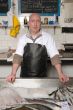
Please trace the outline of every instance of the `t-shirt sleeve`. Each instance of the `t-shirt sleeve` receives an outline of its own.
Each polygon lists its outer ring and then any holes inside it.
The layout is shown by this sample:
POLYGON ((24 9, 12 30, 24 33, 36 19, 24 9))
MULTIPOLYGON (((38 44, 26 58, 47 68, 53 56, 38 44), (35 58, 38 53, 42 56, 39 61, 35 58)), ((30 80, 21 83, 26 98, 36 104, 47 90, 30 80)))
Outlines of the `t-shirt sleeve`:
POLYGON ((15 54, 17 54, 21 56, 23 56, 24 50, 24 46, 23 39, 19 39, 17 46, 17 48, 15 54))
POLYGON ((49 36, 46 36, 48 37, 46 46, 48 55, 50 58, 54 57, 55 55, 59 55, 59 53, 54 40, 53 37, 49 36))

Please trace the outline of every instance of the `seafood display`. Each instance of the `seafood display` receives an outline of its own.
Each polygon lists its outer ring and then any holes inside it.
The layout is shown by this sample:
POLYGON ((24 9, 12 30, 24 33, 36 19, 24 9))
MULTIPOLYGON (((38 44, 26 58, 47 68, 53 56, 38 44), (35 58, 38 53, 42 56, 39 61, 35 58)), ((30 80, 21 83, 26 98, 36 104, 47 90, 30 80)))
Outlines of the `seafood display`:
POLYGON ((7 107, 7 109, 8 110, 8 108, 13 108, 19 105, 20 104, 22 104, 22 102, 26 102, 25 99, 23 99, 13 88, 9 88, 5 87, 4 88, 0 88, 0 110, 6 110, 7 107))
MULTIPOLYGON (((54 87, 53 85, 52 87, 52 84, 49 88, 48 84, 50 85, 47 81, 47 86, 45 85, 46 83, 37 83, 41 85, 42 85, 42 86, 34 88, 30 89, 32 88, 18 87, 14 87, 10 84, 8 82, 8 86, 7 87, 7 83, 3 81, 1 81, 0 84, 0 110, 62 110, 62 102, 66 102, 64 101, 68 102, 69 107, 71 108, 72 105, 73 107, 73 87, 70 83, 70 85, 62 85, 56 86, 57 82, 54 87), (27 97, 22 97, 26 95, 27 95, 27 97), (32 95, 31 97, 28 97, 29 94, 29 96, 32 95), (34 96, 35 94, 35 98, 34 96), (40 96, 41 94, 41 98, 40 96)), ((73 110, 73 108, 71 109, 72 110, 73 110)), ((69 108, 68 110, 70 110, 69 108)))
POLYGON ((55 100, 60 101, 67 101, 70 106, 72 106, 73 104, 73 87, 64 85, 60 87, 56 90, 49 94, 49 98, 50 97, 55 100))
POLYGON ((17 107, 13 107, 6 109, 9 110, 54 110, 58 109, 59 110, 61 109, 61 107, 58 103, 57 105, 57 102, 52 101, 54 100, 48 99, 25 99, 27 103, 23 103, 19 105, 21 106, 18 105, 17 107), (50 100, 50 101, 49 102, 49 100, 50 100), (55 109, 55 108, 56 108, 57 109, 55 109))
POLYGON ((56 110, 53 108, 58 108, 58 110, 60 110, 61 106, 59 104, 58 105, 56 101, 49 98, 39 98, 35 99, 31 98, 33 99, 23 98, 13 89, 15 88, 10 88, 4 87, 0 89, 0 110, 56 110))

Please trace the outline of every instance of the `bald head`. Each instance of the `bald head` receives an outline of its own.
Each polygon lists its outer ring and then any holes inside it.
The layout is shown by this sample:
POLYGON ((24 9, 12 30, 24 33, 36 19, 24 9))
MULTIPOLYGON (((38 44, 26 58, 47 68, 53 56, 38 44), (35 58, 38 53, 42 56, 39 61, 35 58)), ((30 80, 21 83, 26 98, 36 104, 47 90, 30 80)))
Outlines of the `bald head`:
POLYGON ((41 18, 39 14, 37 13, 32 13, 29 17, 29 22, 32 18, 33 17, 38 17, 41 23, 41 18))
POLYGON ((32 13, 29 18, 29 24, 28 22, 29 29, 31 34, 33 35, 37 34, 40 30, 41 26, 41 19, 40 15, 36 13, 32 13))

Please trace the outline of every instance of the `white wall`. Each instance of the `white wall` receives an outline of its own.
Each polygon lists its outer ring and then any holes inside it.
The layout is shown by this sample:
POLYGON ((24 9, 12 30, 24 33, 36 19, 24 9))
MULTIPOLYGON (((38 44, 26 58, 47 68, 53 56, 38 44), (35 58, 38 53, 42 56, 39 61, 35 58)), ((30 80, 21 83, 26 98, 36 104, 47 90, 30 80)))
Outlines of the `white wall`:
MULTIPOLYGON (((10 65, 0 65, 0 78, 6 78, 10 73, 11 75, 12 66, 10 65)), ((17 72, 16 77, 20 77, 20 67, 17 72)))

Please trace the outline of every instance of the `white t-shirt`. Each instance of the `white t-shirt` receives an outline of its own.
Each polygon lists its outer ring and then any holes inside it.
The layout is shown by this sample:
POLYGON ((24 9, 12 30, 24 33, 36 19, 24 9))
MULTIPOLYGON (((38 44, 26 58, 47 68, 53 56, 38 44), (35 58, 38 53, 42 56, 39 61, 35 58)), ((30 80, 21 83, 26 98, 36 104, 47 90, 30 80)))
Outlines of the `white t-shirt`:
POLYGON ((24 50, 25 45, 28 43, 33 43, 44 45, 45 45, 45 46, 47 50, 48 56, 51 58, 55 56, 55 55, 59 55, 59 53, 56 47, 54 39, 51 37, 51 35, 45 32, 41 31, 42 35, 43 36, 38 37, 35 41, 36 42, 32 42, 34 41, 30 38, 26 36, 28 35, 26 34, 23 36, 19 38, 19 40, 16 51, 16 54, 23 56, 24 50))

